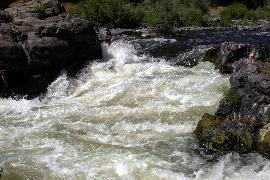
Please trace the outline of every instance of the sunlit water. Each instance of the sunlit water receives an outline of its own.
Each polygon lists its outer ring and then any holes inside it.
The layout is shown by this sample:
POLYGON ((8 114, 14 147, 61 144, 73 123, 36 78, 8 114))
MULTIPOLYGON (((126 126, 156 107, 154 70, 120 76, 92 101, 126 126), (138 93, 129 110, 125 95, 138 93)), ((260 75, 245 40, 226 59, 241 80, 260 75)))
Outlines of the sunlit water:
POLYGON ((103 45, 104 61, 91 63, 76 78, 70 79, 64 74, 51 84, 45 97, 32 100, 22 100, 0 99, 0 164, 3 168, 3 174, 2 179, 104 179, 143 179, 148 180, 169 179, 173 180, 192 179, 270 179, 270 162, 257 154, 240 155, 236 154, 229 154, 210 161, 211 157, 203 153, 192 133, 198 121, 205 112, 214 113, 218 105, 221 95, 218 89, 223 84, 228 82, 228 78, 222 75, 209 63, 202 63, 192 68, 171 66, 161 59, 150 58, 145 55, 137 55, 137 51, 133 45, 120 40, 108 47, 103 45))

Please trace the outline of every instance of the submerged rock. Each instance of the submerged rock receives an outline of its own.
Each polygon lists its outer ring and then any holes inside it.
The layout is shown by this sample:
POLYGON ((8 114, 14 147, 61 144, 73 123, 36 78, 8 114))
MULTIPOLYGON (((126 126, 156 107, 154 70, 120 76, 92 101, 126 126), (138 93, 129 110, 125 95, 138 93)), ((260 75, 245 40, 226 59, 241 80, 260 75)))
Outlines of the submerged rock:
POLYGON ((269 155, 270 151, 269 150, 270 145, 267 138, 269 133, 268 129, 270 121, 270 62, 257 61, 250 59, 242 59, 232 64, 234 71, 230 78, 231 88, 234 94, 230 93, 226 95, 231 97, 224 97, 220 104, 215 116, 208 115, 204 115, 202 119, 198 124, 195 133, 199 140, 200 144, 208 150, 213 151, 226 152, 235 151, 241 153, 245 153, 254 150, 258 150, 260 153, 269 155), (231 103, 230 101, 237 99, 236 103, 231 103))
POLYGON ((83 66, 87 61, 99 58, 101 58, 102 54, 101 45, 98 39, 93 26, 86 20, 79 18, 73 18, 66 14, 63 5, 56 0, 33 0, 25 4, 17 5, 0 12, 0 72, 5 72, 5 80, 0 78, 0 96, 9 96, 13 94, 36 96, 45 91, 47 86, 58 76, 61 70, 65 69, 71 75, 76 74, 83 66))

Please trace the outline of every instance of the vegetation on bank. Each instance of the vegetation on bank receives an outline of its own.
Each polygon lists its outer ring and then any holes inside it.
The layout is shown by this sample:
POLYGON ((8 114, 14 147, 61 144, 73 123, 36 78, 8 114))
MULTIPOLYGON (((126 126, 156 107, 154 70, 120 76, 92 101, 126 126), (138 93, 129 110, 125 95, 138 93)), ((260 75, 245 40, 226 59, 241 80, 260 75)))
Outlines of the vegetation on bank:
POLYGON ((241 4, 237 3, 239 4, 233 4, 226 7, 221 13, 221 25, 225 26, 229 26, 232 22, 232 20, 242 19, 243 20, 256 21, 260 19, 265 19, 269 20, 270 18, 270 3, 268 3, 261 7, 260 6, 255 9, 248 9, 245 5, 241 4))
POLYGON ((207 0, 155 0, 133 1, 133 2, 125 0, 83 0, 75 6, 69 8, 69 12, 73 15, 83 17, 87 19, 97 26, 120 27, 137 27, 142 25, 149 26, 155 26, 161 24, 172 26, 201 26, 206 25, 207 21, 208 9, 208 5, 207 0))
POLYGON ((220 26, 231 26, 232 20, 241 19, 253 21, 260 19, 270 19, 270 3, 266 0, 198 0, 82 0, 73 6, 69 5, 67 9, 73 15, 83 17, 87 19, 97 26, 118 27, 131 28, 141 26, 148 26, 153 27, 161 24, 175 27, 190 26, 207 26, 209 23, 211 14, 209 12, 209 7, 227 6, 220 11, 220 26))
MULTIPOLYGON (((126 28, 134 28, 142 26, 153 27, 161 24, 175 27, 190 26, 206 26, 213 23, 211 23, 213 19, 211 16, 220 16, 220 19, 214 25, 230 26, 234 20, 240 19, 254 22, 260 19, 270 19, 270 0, 58 0, 65 3, 66 8, 70 14, 88 19, 91 22, 97 27, 104 26, 113 28, 117 27, 126 28), (218 11, 213 15, 210 11, 215 8, 218 11)), ((24 2, 30 0, 6 0, 0 3, 6 4, 17 2, 24 2)))
POLYGON ((231 107, 232 107, 236 106, 239 102, 240 100, 238 96, 237 95, 236 90, 226 85, 222 85, 219 90, 221 92, 222 96, 225 101, 225 103, 231 107))

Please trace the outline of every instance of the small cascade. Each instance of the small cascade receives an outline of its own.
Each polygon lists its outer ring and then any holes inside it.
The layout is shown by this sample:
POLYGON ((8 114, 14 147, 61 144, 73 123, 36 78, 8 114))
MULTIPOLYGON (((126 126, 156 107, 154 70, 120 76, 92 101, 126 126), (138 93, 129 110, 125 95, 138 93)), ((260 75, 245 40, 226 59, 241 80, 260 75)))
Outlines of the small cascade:
POLYGON ((179 55, 176 59, 176 62, 173 63, 173 65, 182 66, 192 67, 197 65, 198 63, 202 61, 204 54, 213 46, 198 46, 189 51, 179 55))

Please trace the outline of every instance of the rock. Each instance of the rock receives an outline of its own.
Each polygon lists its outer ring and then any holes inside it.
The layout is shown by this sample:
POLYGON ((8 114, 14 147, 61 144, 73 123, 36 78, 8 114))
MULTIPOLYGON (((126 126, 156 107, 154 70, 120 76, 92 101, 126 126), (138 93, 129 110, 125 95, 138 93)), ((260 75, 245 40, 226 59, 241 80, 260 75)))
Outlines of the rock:
POLYGON ((21 5, 16 5, 10 8, 5 9, 6 14, 7 13, 14 18, 18 18, 23 19, 29 17, 34 17, 42 19, 46 19, 44 18, 55 16, 66 12, 63 5, 56 0, 33 0, 21 5))
POLYGON ((219 27, 220 25, 221 20, 221 16, 219 15, 212 15, 209 17, 208 24, 207 22, 208 26, 213 27, 219 27))
POLYGON ((244 153, 256 150, 261 153, 269 155, 269 150, 270 145, 268 140, 270 117, 270 63, 266 61, 265 62, 257 60, 257 61, 250 59, 242 59, 232 64, 234 71, 230 78, 231 89, 233 89, 234 95, 230 94, 231 97, 224 97, 220 104, 219 108, 214 116, 204 115, 202 119, 198 124, 194 133, 198 138, 201 145, 208 150, 212 151, 216 151, 224 153, 234 151, 241 153, 244 153), (229 98, 237 98, 237 103, 229 103, 229 98))
POLYGON ((12 94, 29 95, 29 97, 34 97, 45 91, 47 87, 58 75, 64 68, 71 75, 75 75, 84 65, 87 61, 101 58, 102 54, 101 45, 93 26, 86 20, 79 18, 73 18, 66 14, 62 4, 55 0, 33 0, 21 5, 15 5, 0 12, 0 72, 5 72, 5 80, 0 78, 0 95, 5 97, 12 94))
POLYGON ((257 151, 262 154, 268 157, 269 159, 270 155, 270 124, 265 125, 260 131, 260 134, 259 139, 257 145, 257 151))
POLYGON ((12 21, 11 20, 11 16, 6 13, 4 10, 3 12, 0 8, 0 23, 4 23, 12 21))
POLYGON ((253 145, 253 138, 251 133, 247 127, 239 122, 240 121, 229 116, 225 118, 213 116, 205 113, 201 120, 198 124, 195 131, 195 134, 198 138, 201 145, 209 151, 216 152, 225 153, 231 151, 235 151, 239 153, 245 153, 250 151, 253 145))
POLYGON ((0 64, 1 70, 7 70, 14 73, 25 70, 26 69, 28 65, 27 63, 27 59, 21 46, 13 41, 13 40, 7 37, 2 36, 2 38, 0 35, 0 64))
POLYGON ((206 53, 203 59, 203 61, 207 61, 212 62, 215 66, 217 70, 218 68, 221 72, 225 74, 229 74, 233 72, 233 69, 232 64, 236 61, 240 60, 242 58, 247 58, 249 55, 251 51, 250 47, 244 44, 239 44, 231 42, 224 42, 226 43, 222 43, 221 46, 218 46, 211 49, 206 53))
POLYGON ((230 74, 233 73, 233 68, 232 66, 234 62, 238 61, 243 58, 249 58, 255 60, 260 60, 267 61, 270 57, 270 47, 266 45, 262 45, 256 46, 244 44, 240 44, 232 42, 227 42, 223 43, 219 46, 217 46, 209 50, 205 55, 203 59, 203 61, 207 61, 211 62, 215 65, 216 69, 219 69, 222 73, 226 74, 230 74))
POLYGON ((3 172, 3 168, 1 166, 0 168, 0 179, 2 176, 3 172))
POLYGON ((232 22, 231 27, 238 28, 236 29, 243 30, 265 30, 269 28, 269 21, 266 19, 259 19, 258 21, 243 19, 239 19, 235 20, 232 20, 232 22))
POLYGON ((243 59, 234 63, 233 66, 235 71, 230 78, 230 82, 232 87, 236 90, 237 96, 241 99, 240 106, 239 110, 243 115, 248 116, 254 119, 259 119, 266 122, 270 120, 270 110, 266 110, 270 103, 270 63, 266 62, 259 61, 255 61, 248 59, 243 59))
POLYGON ((174 30, 171 26, 166 25, 162 24, 159 25, 158 25, 153 29, 151 30, 159 34, 168 35, 172 34, 174 30))
POLYGON ((170 26, 162 24, 160 24, 153 28, 149 29, 149 31, 145 32, 142 36, 147 38, 151 38, 166 37, 170 36, 175 33, 175 29, 170 26))

